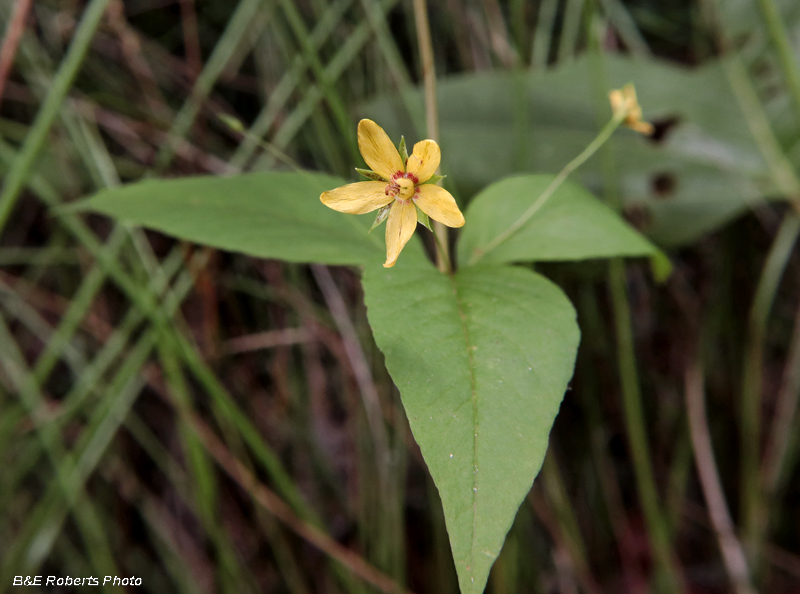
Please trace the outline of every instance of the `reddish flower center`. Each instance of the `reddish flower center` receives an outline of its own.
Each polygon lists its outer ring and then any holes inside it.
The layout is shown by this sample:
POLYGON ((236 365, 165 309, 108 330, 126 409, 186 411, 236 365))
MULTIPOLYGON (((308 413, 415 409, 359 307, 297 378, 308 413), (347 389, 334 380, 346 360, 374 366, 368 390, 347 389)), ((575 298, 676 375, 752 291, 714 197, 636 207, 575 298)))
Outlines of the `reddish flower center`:
POLYGON ((412 173, 404 173, 399 171, 391 177, 390 181, 385 190, 386 195, 392 196, 401 200, 407 200, 413 198, 417 191, 416 187, 419 182, 418 178, 412 173))

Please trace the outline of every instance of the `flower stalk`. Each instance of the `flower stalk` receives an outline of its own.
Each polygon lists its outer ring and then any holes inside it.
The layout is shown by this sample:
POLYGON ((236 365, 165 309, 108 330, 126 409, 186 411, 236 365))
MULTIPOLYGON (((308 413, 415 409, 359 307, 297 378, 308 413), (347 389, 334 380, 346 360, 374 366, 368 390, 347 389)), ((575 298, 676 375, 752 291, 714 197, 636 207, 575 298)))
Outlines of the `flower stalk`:
MULTIPOLYGON (((439 139, 439 131, 438 108, 436 98, 436 78, 432 39, 428 17, 426 0, 414 0, 413 5, 423 79, 427 134, 429 138, 438 143, 439 139)), ((448 236, 446 226, 438 222, 434 222, 433 231, 436 238, 437 256, 437 266, 441 272, 450 273, 452 269, 449 253, 448 236)))

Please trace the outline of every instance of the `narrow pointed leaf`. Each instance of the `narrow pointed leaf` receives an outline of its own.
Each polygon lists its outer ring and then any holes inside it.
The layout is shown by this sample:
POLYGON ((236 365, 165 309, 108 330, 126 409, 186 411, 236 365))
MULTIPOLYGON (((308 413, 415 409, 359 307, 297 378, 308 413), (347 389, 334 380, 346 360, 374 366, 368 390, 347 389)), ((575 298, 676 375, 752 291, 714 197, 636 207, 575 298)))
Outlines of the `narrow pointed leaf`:
POLYGON ((384 222, 389 215, 393 204, 390 203, 379 210, 372 225, 369 230, 370 233, 383 222, 384 222))
POLYGON ((358 173, 368 179, 375 181, 388 181, 384 177, 377 173, 371 170, 358 168, 354 168, 358 173))
POLYGON ((431 225, 429 216, 425 213, 416 205, 417 221, 425 227, 430 231, 433 232, 431 225))
POLYGON ((405 166, 407 162, 409 157, 407 150, 406 142, 404 136, 402 136, 398 146, 398 151, 405 166))
POLYGON ((310 172, 282 173, 269 172, 243 175, 228 178, 207 176, 165 180, 150 180, 102 191, 74 208, 93 210, 124 221, 156 230, 175 237, 227 250, 240 252, 259 257, 276 258, 294 262, 317 262, 329 264, 352 265, 362 264, 382 255, 385 241, 377 234, 368 236, 369 216, 361 217, 341 214, 328 208, 320 202, 320 193, 347 183, 339 178, 310 172))

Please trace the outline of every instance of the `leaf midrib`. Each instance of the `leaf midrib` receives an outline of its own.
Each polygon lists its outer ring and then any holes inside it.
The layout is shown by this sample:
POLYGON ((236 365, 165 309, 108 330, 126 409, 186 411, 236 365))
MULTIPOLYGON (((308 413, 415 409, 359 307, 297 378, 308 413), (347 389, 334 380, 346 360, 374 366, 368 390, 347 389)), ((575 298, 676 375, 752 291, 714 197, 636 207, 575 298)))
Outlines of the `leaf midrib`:
POLYGON ((468 326, 459 291, 459 284, 455 275, 449 275, 458 313, 461 322, 468 360, 473 420, 473 458, 472 462, 473 480, 473 490, 472 494, 473 504, 473 510, 471 526, 471 537, 468 570, 472 571, 474 564, 473 553, 475 549, 477 514, 477 484, 478 432, 478 405, 475 375, 474 354, 470 339, 468 326))

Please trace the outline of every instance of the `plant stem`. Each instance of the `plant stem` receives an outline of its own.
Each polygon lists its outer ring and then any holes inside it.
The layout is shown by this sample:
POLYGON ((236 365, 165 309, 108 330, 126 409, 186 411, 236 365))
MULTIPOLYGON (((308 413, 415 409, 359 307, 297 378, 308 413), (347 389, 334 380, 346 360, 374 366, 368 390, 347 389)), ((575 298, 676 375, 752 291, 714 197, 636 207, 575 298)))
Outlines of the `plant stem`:
POLYGON ((62 103, 78 72, 105 10, 110 0, 92 0, 86 9, 67 52, 52 83, 50 91, 41 107, 20 151, 5 176, 3 192, 0 196, 0 231, 4 228, 37 157, 45 142, 47 134, 58 114, 62 103))
MULTIPOLYGON (((413 0, 413 6, 423 78, 427 132, 430 139, 439 142, 439 130, 438 109, 436 99, 436 81, 435 66, 430 28, 427 11, 427 0, 413 0)), ((444 224, 434 220, 433 225, 436 238, 437 254, 437 266, 441 272, 449 273, 452 271, 449 250, 447 229, 444 224)))
POLYGON ((725 498, 714 455, 706 412, 704 387, 705 377, 699 347, 685 370, 685 394, 688 418, 697 471, 699 477, 711 522, 718 541, 723 561, 736 594, 756 594, 750 582, 750 574, 746 558, 740 542, 737 538, 725 498))
POLYGON ((596 137, 581 153, 565 166, 530 207, 508 228, 502 233, 496 237, 484 248, 475 250, 469 262, 470 265, 475 264, 485 255, 507 240, 531 219, 536 213, 559 188, 571 173, 591 157, 610 137, 623 121, 626 113, 619 113, 612 118, 602 129, 596 137))
POLYGON ((656 566, 657 592, 681 592, 677 569, 673 563, 669 531, 666 519, 660 507, 656 484, 652 466, 650 449, 647 439, 635 354, 630 305, 626 290, 624 261, 615 257, 609 263, 609 281, 614 313, 618 351, 618 362, 625 420, 639 497, 644 513, 656 566))
MULTIPOLYGON (((678 568, 673 557, 667 518, 659 503, 658 493, 652 466, 650 448, 648 442, 637 368, 630 305, 627 293, 624 260, 616 258, 609 261, 608 283, 611 294, 616 330, 618 367, 620 379, 626 430, 630 447, 639 498, 644 513, 648 536, 654 559, 656 579, 656 591, 676 593, 684 590, 678 568)), ((598 105, 605 100, 605 93, 608 86, 597 24, 592 24, 591 41, 593 73, 598 105)), ((606 202, 618 211, 621 207, 621 200, 617 188, 617 173, 611 145, 603 151, 602 177, 606 202)))
MULTIPOLYGON (((744 527, 744 540, 754 573, 758 575, 758 560, 765 536, 769 517, 768 502, 759 471, 760 410, 765 334, 769 311, 791 250, 799 232, 798 219, 800 212, 800 180, 774 133, 770 120, 750 79, 746 67, 739 54, 728 51, 729 43, 720 18, 717 0, 705 0, 714 21, 720 53, 727 53, 722 60, 724 69, 752 135, 769 169, 773 183, 789 202, 795 212, 788 212, 772 245, 761 275, 750 314, 748 343, 744 365, 740 417, 741 435, 740 520, 744 527)), ((800 114, 800 80, 795 72, 796 66, 786 45, 787 40, 774 5, 771 1, 762 0, 761 4, 770 34, 778 50, 779 57, 786 81, 800 114)))
POLYGON ((768 432, 768 441, 766 445, 761 468, 761 475, 767 497, 773 498, 779 489, 787 467, 787 460, 793 436, 793 432, 796 422, 796 415, 800 398, 800 305, 796 313, 793 331, 776 405, 772 423, 768 432))
POLYGON ((793 101, 797 118, 800 122, 800 73, 784 26, 781 21, 781 17, 774 0, 759 0, 759 4, 771 38, 777 51, 779 63, 786 83, 793 101))
POLYGON ((723 58, 722 63, 732 89, 736 97, 751 133, 770 171, 770 175, 778 190, 784 194, 796 211, 800 214, 800 181, 774 133, 767 115, 753 86, 740 56, 736 54, 732 54, 723 58))
POLYGON ((773 242, 763 267, 750 313, 748 347, 744 363, 740 417, 741 429, 741 513, 745 534, 745 541, 752 559, 758 560, 769 513, 765 487, 760 480, 759 465, 759 449, 761 422, 761 402, 764 352, 768 318, 778 287, 800 232, 800 219, 793 211, 788 211, 773 242))

